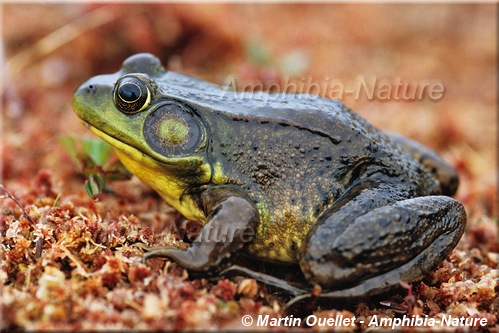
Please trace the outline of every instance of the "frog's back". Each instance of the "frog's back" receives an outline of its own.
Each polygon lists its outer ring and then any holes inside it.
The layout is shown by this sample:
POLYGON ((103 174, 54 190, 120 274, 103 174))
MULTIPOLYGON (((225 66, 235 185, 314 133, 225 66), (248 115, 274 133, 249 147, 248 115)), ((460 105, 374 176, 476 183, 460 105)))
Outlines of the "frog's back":
MULTIPOLYGON (((161 84, 164 94, 182 101, 197 111, 207 126, 211 140, 211 161, 219 164, 229 182, 254 185, 259 184, 259 189, 264 191, 266 197, 276 197, 270 191, 277 193, 290 193, 290 187, 295 188, 317 186, 322 199, 317 205, 328 204, 346 188, 367 175, 371 176, 376 173, 390 177, 402 177, 418 183, 421 173, 420 166, 388 136, 373 126, 339 101, 321 98, 313 95, 254 92, 234 92, 215 85, 180 74, 169 72, 163 78, 169 84, 161 84)), ((309 191, 304 191, 300 196, 310 195, 309 191)))

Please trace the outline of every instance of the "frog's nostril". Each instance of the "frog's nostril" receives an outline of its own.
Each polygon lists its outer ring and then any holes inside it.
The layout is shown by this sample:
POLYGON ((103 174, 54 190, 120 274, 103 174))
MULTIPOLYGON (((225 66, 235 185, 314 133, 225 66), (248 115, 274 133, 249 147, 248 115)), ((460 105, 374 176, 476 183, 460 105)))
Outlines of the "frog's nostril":
POLYGON ((92 85, 88 85, 88 86, 85 90, 86 93, 91 94, 95 93, 96 91, 96 86, 91 84, 92 85))

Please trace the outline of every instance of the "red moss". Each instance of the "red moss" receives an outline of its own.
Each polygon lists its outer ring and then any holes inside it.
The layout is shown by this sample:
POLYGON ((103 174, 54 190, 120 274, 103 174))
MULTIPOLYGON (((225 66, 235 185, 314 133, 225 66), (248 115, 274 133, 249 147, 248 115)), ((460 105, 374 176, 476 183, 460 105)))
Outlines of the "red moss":
POLYGON ((131 266, 128 272, 128 279, 132 284, 136 284, 140 282, 144 282, 144 279, 151 276, 153 274, 150 268, 146 266, 145 268, 143 265, 134 265, 132 266, 131 266))
POLYGON ((187 298, 191 298, 194 296, 195 290, 191 282, 186 282, 184 283, 183 283, 181 288, 180 290, 181 296, 187 298))
POLYGON ((470 246, 475 247, 492 252, 499 253, 499 243, 498 228, 497 223, 480 223, 471 229, 468 234, 470 239, 470 246))
POLYGON ((36 176, 34 182, 35 182, 36 196, 47 197, 54 197, 54 199, 57 195, 54 191, 52 187, 52 177, 51 173, 46 170, 41 170, 36 176))

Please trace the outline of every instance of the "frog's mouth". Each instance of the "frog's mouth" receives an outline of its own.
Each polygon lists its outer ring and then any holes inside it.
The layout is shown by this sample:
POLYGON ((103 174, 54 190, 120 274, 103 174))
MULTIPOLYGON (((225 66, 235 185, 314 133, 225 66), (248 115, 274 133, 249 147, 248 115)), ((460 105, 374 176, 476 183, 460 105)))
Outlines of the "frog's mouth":
POLYGON ((158 164, 165 165, 168 164, 155 158, 151 156, 139 149, 125 143, 91 125, 91 124, 85 121, 82 121, 85 126, 102 139, 116 149, 122 152, 138 162, 145 163, 149 165, 156 165, 158 164))

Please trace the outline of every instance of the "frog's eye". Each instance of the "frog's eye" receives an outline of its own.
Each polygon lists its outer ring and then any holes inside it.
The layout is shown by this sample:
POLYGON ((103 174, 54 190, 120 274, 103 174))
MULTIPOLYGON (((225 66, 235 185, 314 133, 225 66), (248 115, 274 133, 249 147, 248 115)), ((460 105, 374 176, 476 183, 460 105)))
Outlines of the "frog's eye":
POLYGON ((115 86, 113 95, 114 97, 114 102, 117 108, 124 113, 129 114, 133 114, 142 111, 150 104, 151 98, 151 90, 147 83, 148 79, 137 75, 125 75, 118 80, 115 86))
POLYGON ((143 131, 146 141, 151 148, 158 153, 164 156, 183 156, 193 153, 199 146, 203 137, 203 131, 199 120, 188 110, 180 105, 166 103, 161 105, 149 114, 146 118, 143 131))

